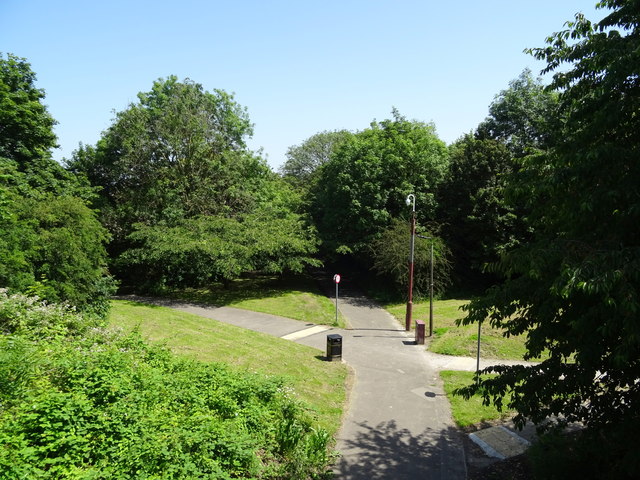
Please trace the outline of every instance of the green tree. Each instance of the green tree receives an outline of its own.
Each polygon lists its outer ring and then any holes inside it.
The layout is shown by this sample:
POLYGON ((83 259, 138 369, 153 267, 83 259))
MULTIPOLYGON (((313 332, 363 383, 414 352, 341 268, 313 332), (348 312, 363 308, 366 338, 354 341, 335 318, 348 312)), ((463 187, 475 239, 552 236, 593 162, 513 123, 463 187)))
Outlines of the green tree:
POLYGON ((108 235, 86 203, 94 194, 85 182, 66 171, 52 159, 50 150, 55 146, 56 139, 52 129, 55 122, 41 102, 45 93, 35 87, 35 76, 26 60, 8 54, 8 59, 0 58, 0 233, 0 286, 16 291, 36 293, 46 300, 68 302, 79 308, 105 314, 113 284, 105 268, 106 260, 105 245, 108 235))
POLYGON ((35 87, 36 76, 27 60, 8 53, 6 58, 0 53, 0 157, 14 160, 22 171, 32 162, 48 156, 51 149, 56 147, 56 137, 53 131, 53 127, 56 123, 42 102, 45 96, 44 90, 35 87))
POLYGON ((463 286, 472 286, 486 282, 487 278, 481 273, 485 264, 497 260, 499 252, 505 248, 513 247, 522 234, 517 231, 517 227, 522 228, 512 207, 508 205, 504 195, 504 190, 514 169, 514 160, 510 152, 502 142, 492 139, 480 139, 469 133, 450 146, 450 162, 446 177, 439 189, 438 202, 438 218, 443 224, 443 233, 452 251, 456 284, 463 286))
POLYGON ((496 260, 501 249, 513 247, 529 234, 522 221, 528 211, 523 205, 505 197, 504 192, 509 183, 511 176, 519 170, 520 159, 527 154, 548 149, 557 134, 561 123, 558 108, 558 94, 545 88, 540 79, 534 78, 529 70, 524 70, 519 77, 511 81, 508 88, 499 93, 489 107, 489 115, 478 127, 475 133, 463 136, 451 148, 451 160, 448 172, 439 194, 439 218, 444 225, 443 231, 453 252, 456 284, 464 288, 482 287, 495 279, 483 269, 485 265, 496 260))
POLYGON ((334 153, 330 161, 324 164, 318 173, 318 180, 312 188, 311 210, 326 252, 330 255, 343 254, 355 254, 370 263, 370 243, 391 225, 391 219, 408 215, 405 199, 409 193, 415 193, 421 219, 433 219, 436 205, 435 192, 438 184, 443 178, 447 164, 447 147, 437 136, 433 125, 407 120, 394 110, 394 119, 372 123, 370 128, 349 136, 334 153))
POLYGON ((72 171, 85 173, 92 184, 102 188, 103 218, 117 241, 124 239, 135 223, 153 224, 164 221, 169 223, 186 217, 215 214, 229 214, 250 209, 255 183, 269 171, 263 161, 246 151, 245 140, 253 131, 245 110, 234 101, 232 96, 221 90, 206 92, 201 85, 188 80, 181 82, 172 76, 155 82, 151 91, 138 94, 138 101, 118 114, 95 148, 81 146, 68 164, 72 171))
POLYGON ((154 82, 151 92, 138 94, 138 101, 119 114, 95 147, 81 146, 69 164, 72 170, 85 174, 92 184, 101 187, 100 205, 103 221, 115 237, 111 249, 116 274, 128 285, 153 289, 160 287, 204 286, 213 281, 228 281, 250 271, 277 273, 302 270, 305 265, 319 265, 312 256, 318 247, 315 234, 300 213, 300 198, 283 179, 270 170, 264 161, 246 148, 245 140, 251 133, 251 125, 245 110, 223 91, 205 92, 201 86, 189 80, 179 83, 175 77, 154 82))
POLYGON ((161 287, 205 287, 213 282, 228 282, 247 272, 259 272, 275 274, 286 272, 300 273, 308 266, 318 266, 319 262, 313 258, 316 248, 314 232, 307 227, 297 215, 268 215, 263 211, 239 217, 225 217, 207 216, 185 219, 172 226, 160 225, 150 226, 139 224, 130 236, 134 246, 126 251, 118 258, 119 270, 127 270, 130 276, 144 282, 140 287, 150 289, 161 287))
POLYGON ((333 152, 352 134, 348 131, 344 130, 338 130, 336 131, 325 131, 313 135, 299 145, 290 146, 286 153, 287 160, 282 166, 280 171, 283 176, 296 185, 303 185, 308 183, 321 166, 329 161, 333 152))
POLYGON ((471 303, 465 323, 487 321, 511 334, 527 334, 527 358, 545 357, 537 367, 494 367, 501 375, 465 389, 464 393, 483 391, 486 399, 501 404, 505 391, 512 394, 509 405, 519 411, 515 419, 520 426, 527 418, 537 423, 557 414, 561 421, 582 421, 587 429, 586 437, 597 440, 599 458, 592 457, 594 478, 637 478, 640 468, 634 437, 640 425, 640 303, 637 295, 640 287, 640 202, 637 189, 640 184, 640 54, 640 11, 637 1, 607 0, 597 5, 612 10, 595 26, 580 14, 565 30, 550 36, 547 47, 533 50, 535 57, 547 60, 546 72, 554 72, 552 86, 560 92, 560 107, 566 123, 551 151, 533 156, 525 160, 519 181, 512 186, 512 193, 528 200, 534 232, 532 240, 505 254, 495 268, 507 277, 503 283, 471 303))
MULTIPOLYGON (((373 261, 373 270, 393 284, 398 293, 406 294, 408 288, 409 270, 408 260, 409 248, 408 240, 410 229, 406 221, 394 219, 390 227, 382 232, 381 236, 372 242, 371 249, 373 261)), ((417 227, 417 231, 420 236, 415 240, 414 257, 413 294, 417 297, 428 295, 431 275, 431 249, 433 245, 433 259, 434 293, 443 294, 450 281, 449 277, 451 267, 449 259, 450 253, 443 240, 434 233, 417 227), (425 239, 420 237, 430 237, 425 239)), ((385 282, 387 289, 390 282, 385 282)))
POLYGON ((540 78, 533 78, 531 70, 525 69, 517 79, 512 80, 509 84, 509 88, 500 92, 489 107, 489 116, 478 126, 477 135, 480 139, 487 138, 499 140, 504 143, 515 157, 521 157, 531 149, 542 149, 551 144, 560 126, 560 117, 557 112, 558 98, 557 93, 546 89, 540 78))

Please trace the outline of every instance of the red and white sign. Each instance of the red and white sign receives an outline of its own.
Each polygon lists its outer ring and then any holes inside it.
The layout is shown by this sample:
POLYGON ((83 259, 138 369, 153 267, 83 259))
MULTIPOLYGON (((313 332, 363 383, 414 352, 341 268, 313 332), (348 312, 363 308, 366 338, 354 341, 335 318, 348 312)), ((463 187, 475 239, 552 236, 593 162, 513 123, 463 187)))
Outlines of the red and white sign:
POLYGON ((341 279, 341 276, 339 274, 335 274, 333 278, 334 283, 339 284, 341 279))

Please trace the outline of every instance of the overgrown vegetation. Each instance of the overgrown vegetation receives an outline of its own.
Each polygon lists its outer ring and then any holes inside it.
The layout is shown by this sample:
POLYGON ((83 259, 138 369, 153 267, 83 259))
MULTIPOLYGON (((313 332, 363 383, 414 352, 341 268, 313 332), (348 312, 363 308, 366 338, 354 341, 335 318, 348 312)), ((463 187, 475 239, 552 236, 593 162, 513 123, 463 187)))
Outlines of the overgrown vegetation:
POLYGON ((44 303, 32 297, 8 296, 3 292, 0 298, 0 325, 4 334, 0 338, 0 466, 3 478, 217 478, 307 478, 322 474, 329 460, 331 435, 316 422, 283 379, 258 373, 240 372, 224 365, 176 357, 165 348, 145 343, 138 332, 122 335, 87 324, 85 318, 68 308, 44 303))
POLYGON ((172 309, 124 301, 114 301, 109 317, 109 324, 122 328, 127 332, 138 330, 145 339, 165 345, 175 353, 205 362, 221 362, 243 371, 263 373, 285 379, 298 397, 317 417, 318 424, 333 435, 339 427, 345 396, 346 366, 339 362, 327 362, 322 360, 320 351, 299 344, 172 309))
POLYGON ((15 292, 32 292, 49 301, 70 303, 80 309, 100 316, 106 313, 108 298, 114 291, 114 283, 106 268, 107 260, 105 246, 110 237, 88 205, 94 193, 83 179, 69 173, 51 158, 50 151, 55 145, 56 138, 53 132, 54 121, 43 104, 44 92, 35 86, 35 75, 27 61, 10 54, 0 57, 0 232, 0 286, 15 292))

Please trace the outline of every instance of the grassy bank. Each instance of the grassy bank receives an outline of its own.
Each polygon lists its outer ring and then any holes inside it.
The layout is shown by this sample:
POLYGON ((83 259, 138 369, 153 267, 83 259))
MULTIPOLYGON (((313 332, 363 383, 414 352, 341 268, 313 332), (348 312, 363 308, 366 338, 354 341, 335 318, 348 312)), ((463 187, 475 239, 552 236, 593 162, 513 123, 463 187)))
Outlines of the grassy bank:
POLYGON ((474 372, 448 371, 441 371, 440 375, 444 382, 444 389, 451 405, 452 415, 457 425, 464 428, 465 427, 503 418, 510 416, 513 412, 508 410, 501 412, 496 409, 493 405, 487 406, 482 404, 482 398, 479 394, 467 400, 460 396, 452 394, 455 389, 470 385, 473 381, 474 372))
MULTIPOLYGON (((460 299, 447 299, 445 300, 435 300, 433 307, 433 337, 429 344, 429 350, 440 354, 460 356, 475 356, 477 351, 478 329, 477 324, 465 326, 456 326, 456 320, 464 317, 464 312, 459 308, 468 303, 468 300, 460 299)), ((504 338, 502 330, 493 329, 486 323, 481 326, 481 357, 496 359, 521 360, 525 353, 524 336, 504 338)), ((428 323, 429 317, 429 300, 413 304, 413 318, 422 320, 428 323)), ((405 321, 406 304, 389 304, 384 307, 403 325, 405 321)))
POLYGON ((175 353, 192 357, 205 362, 223 362, 240 369, 283 377, 295 390, 300 399, 314 410, 322 426, 333 434, 339 426, 345 399, 346 366, 340 363, 322 361, 322 351, 277 338, 163 307, 145 305, 128 301, 113 301, 109 324, 128 330, 139 328, 144 337, 152 341, 165 343, 175 353))
POLYGON ((345 322, 344 318, 340 313, 336 323, 336 314, 334 302, 320 291, 319 285, 314 279, 306 276, 295 276, 283 279, 275 277, 259 276, 234 280, 227 285, 215 284, 206 289, 189 289, 167 292, 171 297, 219 306, 229 306, 286 317, 310 323, 344 327, 345 322))

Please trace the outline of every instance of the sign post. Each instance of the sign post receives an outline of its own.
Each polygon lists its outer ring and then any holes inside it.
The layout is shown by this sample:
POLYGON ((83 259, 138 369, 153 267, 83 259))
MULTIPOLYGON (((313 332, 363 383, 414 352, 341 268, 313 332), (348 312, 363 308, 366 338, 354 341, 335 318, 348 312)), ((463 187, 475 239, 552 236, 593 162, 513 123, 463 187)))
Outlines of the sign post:
POLYGON ((334 274, 333 280, 335 284, 335 307, 336 305, 335 314, 335 320, 336 326, 338 323, 338 286, 342 277, 338 274, 334 274))

